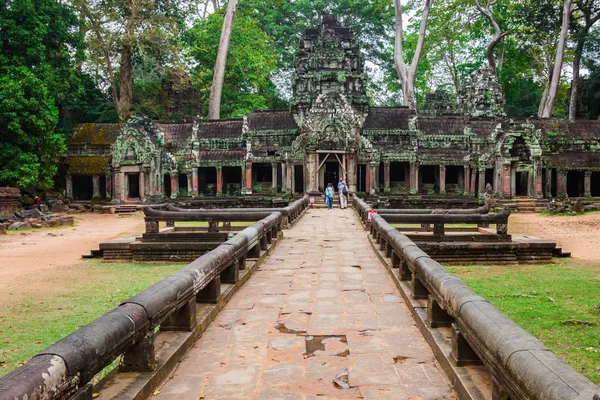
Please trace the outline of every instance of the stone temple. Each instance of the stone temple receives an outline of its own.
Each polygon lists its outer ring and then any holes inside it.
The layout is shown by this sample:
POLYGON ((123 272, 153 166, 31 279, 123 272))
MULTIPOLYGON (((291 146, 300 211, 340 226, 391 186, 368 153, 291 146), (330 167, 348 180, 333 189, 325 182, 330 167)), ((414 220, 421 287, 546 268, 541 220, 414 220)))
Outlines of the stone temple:
POLYGON ((427 96, 427 103, 420 114, 403 107, 370 107, 365 88, 364 58, 351 31, 341 26, 334 16, 325 16, 319 28, 305 30, 296 54, 291 110, 257 111, 240 120, 197 120, 181 123, 153 121, 137 114, 122 124, 82 124, 74 130, 65 158, 64 173, 66 195, 76 200, 109 199, 115 202, 149 202, 169 199, 221 195, 274 195, 322 192, 327 183, 344 177, 351 191, 408 198, 475 197, 483 195, 487 184, 491 184, 497 198, 506 199, 524 196, 535 199, 568 196, 575 197, 600 196, 600 121, 515 120, 505 117, 501 90, 492 73, 485 69, 475 72, 465 81, 456 107, 450 107, 447 96, 439 92, 427 96))

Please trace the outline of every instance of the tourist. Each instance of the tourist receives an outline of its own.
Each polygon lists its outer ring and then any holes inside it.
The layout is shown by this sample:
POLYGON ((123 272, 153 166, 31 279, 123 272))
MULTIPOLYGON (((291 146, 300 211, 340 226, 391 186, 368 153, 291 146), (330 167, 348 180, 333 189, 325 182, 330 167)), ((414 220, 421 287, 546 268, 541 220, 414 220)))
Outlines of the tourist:
POLYGON ((340 199, 340 208, 345 210, 348 206, 348 188, 344 180, 342 183, 338 188, 338 195, 340 199))
POLYGON ((327 205, 328 209, 332 209, 333 207, 332 205, 334 194, 333 184, 329 183, 325 191, 325 198, 327 205))
POLYGON ((339 178, 339 181, 337 185, 338 200, 338 204, 341 209, 342 207, 342 202, 341 198, 342 196, 340 195, 341 191, 342 184, 343 180, 343 178, 339 178))
POLYGON ((38 210, 41 210, 41 207, 42 203, 38 196, 35 196, 34 199, 34 204, 33 202, 34 207, 38 210))

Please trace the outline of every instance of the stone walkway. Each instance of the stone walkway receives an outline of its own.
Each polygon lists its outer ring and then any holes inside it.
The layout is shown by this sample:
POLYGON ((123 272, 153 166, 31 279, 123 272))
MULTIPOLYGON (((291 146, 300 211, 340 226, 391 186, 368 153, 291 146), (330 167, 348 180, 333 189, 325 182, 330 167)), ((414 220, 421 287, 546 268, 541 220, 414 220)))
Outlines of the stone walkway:
POLYGON ((234 297, 187 355, 172 377, 154 398, 159 399, 281 399, 285 400, 318 399, 454 399, 455 395, 434 363, 433 354, 415 326, 386 271, 373 252, 357 217, 352 210, 310 210, 293 229, 284 231, 285 238, 255 274, 234 297))

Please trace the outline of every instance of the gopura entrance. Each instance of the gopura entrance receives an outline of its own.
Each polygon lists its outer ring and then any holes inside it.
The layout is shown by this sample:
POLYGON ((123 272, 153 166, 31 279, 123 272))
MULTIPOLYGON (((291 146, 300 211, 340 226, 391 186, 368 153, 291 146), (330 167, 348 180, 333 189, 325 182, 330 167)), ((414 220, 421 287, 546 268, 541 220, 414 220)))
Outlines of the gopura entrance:
POLYGON ((339 180, 341 178, 347 181, 348 177, 347 168, 347 154, 342 151, 335 151, 319 150, 317 153, 319 158, 318 183, 319 190, 324 192, 324 190, 330 182, 336 187, 339 180))

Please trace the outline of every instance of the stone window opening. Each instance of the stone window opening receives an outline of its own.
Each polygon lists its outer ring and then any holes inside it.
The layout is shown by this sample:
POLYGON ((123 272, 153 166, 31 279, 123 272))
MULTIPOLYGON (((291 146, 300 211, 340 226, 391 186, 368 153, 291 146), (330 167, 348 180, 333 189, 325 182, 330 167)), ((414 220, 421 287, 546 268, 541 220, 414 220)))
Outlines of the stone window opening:
POLYGON ((390 163, 390 181, 393 183, 404 183, 406 180, 406 174, 405 172, 408 165, 408 163, 394 162, 390 163))
POLYGON ((188 194, 188 181, 187 174, 180 174, 182 173, 178 174, 178 183, 179 189, 178 191, 180 196, 187 196, 188 194))
POLYGON ((171 178, 170 174, 164 174, 163 177, 163 183, 164 193, 165 197, 170 198, 172 193, 171 188, 171 178))
POLYGON ((93 181, 91 175, 72 175, 73 189, 73 200, 91 200, 93 196, 93 181))
POLYGON ((585 172, 578 170, 572 170, 567 172, 567 196, 575 198, 584 196, 584 182, 585 172))
POLYGON ((295 165, 294 168, 294 191, 297 193, 304 193, 304 166, 302 165, 295 165))
POLYGON ((215 167, 198 167, 198 189, 199 193, 206 195, 215 195, 216 193, 217 175, 215 167))
POLYGON ((222 168, 223 183, 222 192, 228 195, 235 195, 241 193, 242 179, 242 168, 238 166, 229 166, 222 168))

